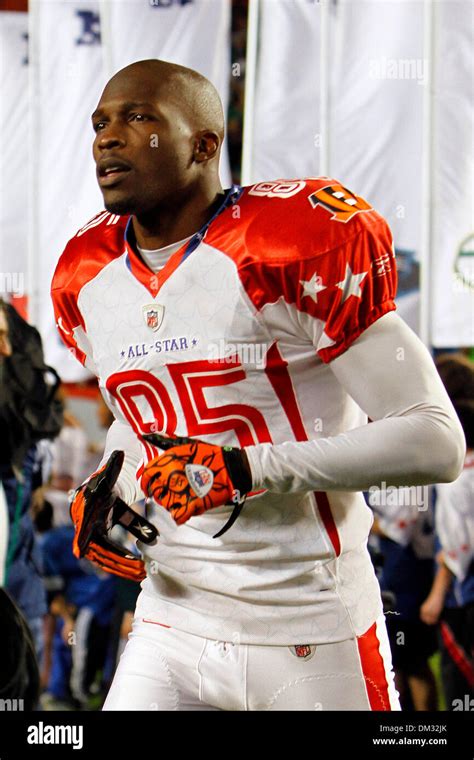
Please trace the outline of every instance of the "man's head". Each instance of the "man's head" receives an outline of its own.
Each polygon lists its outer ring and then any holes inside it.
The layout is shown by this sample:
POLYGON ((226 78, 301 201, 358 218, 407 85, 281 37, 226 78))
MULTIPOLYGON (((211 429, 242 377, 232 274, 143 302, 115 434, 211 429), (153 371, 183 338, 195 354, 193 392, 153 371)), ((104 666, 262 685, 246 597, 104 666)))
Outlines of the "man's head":
POLYGON ((92 120, 96 135, 93 147, 98 179, 107 209, 116 214, 146 214, 161 206, 173 208, 203 182, 218 183, 218 166, 220 150, 224 135, 224 120, 220 98, 213 85, 204 77, 191 69, 159 60, 147 60, 131 64, 114 75, 105 87, 92 120))
POLYGON ((469 399, 474 400, 474 364, 468 358, 461 353, 445 353, 439 355, 435 361, 438 372, 450 398, 454 402, 460 399, 469 399))
POLYGON ((474 399, 462 399, 454 401, 454 407, 462 426, 465 435, 467 448, 473 450, 474 450, 474 399))
POLYGON ((0 298, 0 362, 3 358, 11 356, 12 352, 7 315, 7 311, 3 301, 0 298))

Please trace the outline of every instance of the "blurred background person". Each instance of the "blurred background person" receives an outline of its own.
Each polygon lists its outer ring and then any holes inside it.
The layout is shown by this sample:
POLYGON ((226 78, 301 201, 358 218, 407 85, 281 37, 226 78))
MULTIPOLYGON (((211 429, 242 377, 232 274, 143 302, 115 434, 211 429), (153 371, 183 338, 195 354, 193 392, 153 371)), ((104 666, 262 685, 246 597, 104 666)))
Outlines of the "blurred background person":
POLYGON ((41 662, 43 647, 43 618, 47 611, 45 590, 42 578, 41 557, 30 512, 33 492, 42 485, 42 479, 45 475, 44 465, 47 458, 47 447, 37 445, 43 439, 51 440, 58 435, 63 421, 62 404, 56 395, 59 379, 55 371, 44 363, 41 339, 37 330, 26 322, 12 306, 0 300, 1 328, 0 348, 1 352, 0 387, 0 476, 7 504, 9 520, 9 535, 4 584, 26 618, 32 634, 37 656, 41 662))
POLYGON ((421 619, 426 623, 437 628, 441 657, 441 677, 447 708, 451 710, 472 709, 470 701, 474 696, 474 366, 466 357, 457 354, 440 357, 437 363, 440 374, 451 397, 465 433, 467 445, 467 451, 463 471, 455 483, 436 485, 435 524, 438 551, 437 556, 438 568, 431 588, 420 610, 421 619), (462 393, 470 396, 462 399, 462 393))
MULTIPOLYGON (((116 579, 98 569, 87 560, 77 560, 72 553, 73 528, 69 514, 69 496, 71 489, 83 480, 90 467, 95 467, 99 459, 81 423, 68 407, 64 396, 64 425, 53 446, 52 472, 50 482, 44 490, 42 508, 36 518, 36 524, 41 533, 40 540, 43 558, 44 580, 48 595, 48 611, 42 681, 44 692, 41 702, 44 709, 89 709, 97 692, 99 705, 111 675, 114 659, 111 647, 111 626, 116 594, 116 579)), ((101 419, 100 402, 97 414, 101 419)))
POLYGON ((27 623, 23 615, 8 592, 0 587, 0 619, 3 623, 0 627, 0 698, 2 702, 2 710, 15 711, 25 710, 29 711, 34 709, 37 704, 39 693, 39 673, 34 641, 27 623))
POLYGON ((429 504, 431 488, 403 488, 382 490, 370 494, 369 503, 375 513, 372 532, 377 538, 378 549, 381 555, 379 579, 383 597, 390 600, 390 605, 385 610, 387 627, 392 655, 396 686, 399 692, 402 710, 428 711, 438 709, 438 696, 435 678, 428 661, 437 649, 436 633, 420 619, 420 607, 431 587, 434 574, 434 537, 431 511, 429 504))

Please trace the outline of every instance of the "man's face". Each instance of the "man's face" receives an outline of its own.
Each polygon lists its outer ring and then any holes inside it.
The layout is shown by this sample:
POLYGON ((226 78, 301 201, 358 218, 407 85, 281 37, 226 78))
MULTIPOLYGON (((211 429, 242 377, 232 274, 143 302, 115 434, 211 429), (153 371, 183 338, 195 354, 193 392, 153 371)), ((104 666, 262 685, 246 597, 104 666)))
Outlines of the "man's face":
POLYGON ((6 315, 3 309, 0 307, 0 360, 11 355, 12 351, 11 343, 9 337, 8 325, 6 315))
POLYGON ((181 115, 166 82, 158 88, 148 73, 136 72, 114 78, 107 86, 91 119, 96 135, 93 146, 93 152, 98 180, 107 210, 120 215, 131 214, 140 215, 153 210, 157 205, 182 193, 192 179, 193 133, 189 125, 181 115))

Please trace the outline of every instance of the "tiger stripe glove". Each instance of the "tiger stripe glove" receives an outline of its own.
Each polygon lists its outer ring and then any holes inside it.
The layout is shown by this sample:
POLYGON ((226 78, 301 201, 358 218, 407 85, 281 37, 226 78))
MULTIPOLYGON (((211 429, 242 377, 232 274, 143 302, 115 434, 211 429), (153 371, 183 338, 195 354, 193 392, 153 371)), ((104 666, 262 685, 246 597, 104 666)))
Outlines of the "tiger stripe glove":
POLYGON ((145 466, 141 481, 142 490, 167 510, 178 524, 183 524, 193 516, 201 514, 210 509, 230 503, 236 505, 228 522, 213 538, 219 537, 230 528, 240 513, 247 493, 251 490, 252 482, 249 466, 244 452, 237 448, 216 446, 196 439, 186 438, 169 438, 155 433, 142 436, 146 441, 166 451, 152 460, 145 466))
POLYGON ((108 572, 130 580, 141 581, 146 577, 144 562, 131 554, 123 547, 108 538, 108 531, 118 522, 143 543, 150 543, 156 539, 158 532, 154 526, 135 512, 112 492, 124 461, 124 451, 114 451, 105 465, 75 492, 70 508, 70 514, 75 527, 75 534, 73 542, 73 554, 78 558, 86 558, 108 572))

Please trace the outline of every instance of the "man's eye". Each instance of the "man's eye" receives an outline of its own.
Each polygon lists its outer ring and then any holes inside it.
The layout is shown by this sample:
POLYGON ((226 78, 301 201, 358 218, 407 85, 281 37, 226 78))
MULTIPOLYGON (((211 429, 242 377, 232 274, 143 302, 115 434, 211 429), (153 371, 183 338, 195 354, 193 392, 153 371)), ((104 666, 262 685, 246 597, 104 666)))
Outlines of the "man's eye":
POLYGON ((149 118, 146 115, 138 113, 134 113, 130 114, 130 120, 137 121, 142 122, 140 121, 145 121, 149 118))
POLYGON ((105 126, 105 122, 101 121, 102 122, 95 122, 93 125, 93 129, 96 133, 101 130, 105 126))

